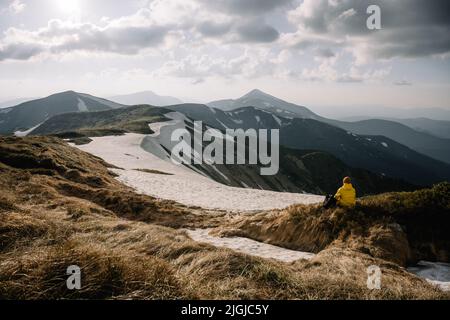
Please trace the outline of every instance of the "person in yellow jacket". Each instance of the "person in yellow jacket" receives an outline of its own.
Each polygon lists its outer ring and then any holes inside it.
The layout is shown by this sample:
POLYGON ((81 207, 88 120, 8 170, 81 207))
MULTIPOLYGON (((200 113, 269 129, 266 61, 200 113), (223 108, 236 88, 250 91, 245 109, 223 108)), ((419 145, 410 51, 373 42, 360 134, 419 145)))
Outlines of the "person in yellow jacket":
POLYGON ((351 183, 351 181, 350 177, 345 177, 343 180, 343 186, 340 188, 338 190, 334 197, 336 200, 338 205, 344 207, 354 207, 356 203, 356 192, 351 183))

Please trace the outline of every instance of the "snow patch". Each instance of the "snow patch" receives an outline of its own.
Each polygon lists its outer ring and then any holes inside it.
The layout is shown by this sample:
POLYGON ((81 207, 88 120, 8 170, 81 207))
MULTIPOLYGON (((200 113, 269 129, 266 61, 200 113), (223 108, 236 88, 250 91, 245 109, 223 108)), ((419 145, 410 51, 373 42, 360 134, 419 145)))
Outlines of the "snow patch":
POLYGON ((436 262, 436 263, 424 261, 420 261, 417 266, 412 267, 408 268, 408 271, 415 274, 420 277, 426 279, 426 281, 437 286, 444 291, 450 291, 450 264, 446 263, 436 262))
POLYGON ((282 124, 282 123, 281 119, 274 115, 273 116, 273 117, 280 127, 282 124))
MULTIPOLYGON (((197 206, 209 209, 216 209, 242 212, 260 210, 281 209, 293 204, 307 204, 323 202, 324 197, 315 195, 290 193, 232 187, 224 185, 193 171, 185 166, 179 166, 170 161, 166 152, 159 144, 155 137, 138 134, 127 134, 122 136, 94 137, 89 144, 76 146, 80 149, 102 158, 106 161, 125 170, 111 169, 118 175, 117 179, 127 185, 133 188, 138 192, 159 198, 171 200, 190 206, 197 206), (133 169, 151 169, 171 173, 173 176, 147 174, 133 169)), ((161 135, 168 135, 165 131, 172 128, 164 127, 161 130, 161 135)), ((165 137, 158 137, 158 139, 165 139, 165 137)))
POLYGON ((209 106, 208 107, 213 114, 216 114, 217 112, 215 109, 209 106))
POLYGON ((246 183, 241 181, 242 182, 240 182, 243 187, 246 188, 250 188, 246 183))
POLYGON ((389 146, 386 142, 382 142, 381 145, 386 148, 390 147, 389 146))
POLYGON ((229 129, 229 127, 224 124, 224 123, 217 119, 217 120, 225 129, 229 129))
POLYGON ((209 235, 210 229, 199 229, 195 230, 185 230, 191 238, 196 241, 210 244, 217 247, 227 248, 242 253, 254 256, 256 256, 268 259, 273 259, 285 262, 291 262, 302 259, 310 259, 315 256, 313 253, 291 250, 264 243, 241 237, 236 237, 222 238, 209 235))
POLYGON ((212 165, 211 166, 214 170, 216 172, 225 179, 230 182, 230 179, 218 169, 217 168, 216 166, 212 165))
POLYGON ((82 99, 78 98, 77 97, 78 101, 78 105, 77 105, 79 112, 87 112, 89 111, 85 103, 82 99))
POLYGON ((255 116, 256 120, 258 123, 261 122, 261 118, 259 116, 255 116))
POLYGON ((43 124, 43 122, 27 130, 23 131, 18 131, 14 132, 14 135, 17 137, 24 137, 28 135, 33 131, 39 127, 39 126, 43 124))

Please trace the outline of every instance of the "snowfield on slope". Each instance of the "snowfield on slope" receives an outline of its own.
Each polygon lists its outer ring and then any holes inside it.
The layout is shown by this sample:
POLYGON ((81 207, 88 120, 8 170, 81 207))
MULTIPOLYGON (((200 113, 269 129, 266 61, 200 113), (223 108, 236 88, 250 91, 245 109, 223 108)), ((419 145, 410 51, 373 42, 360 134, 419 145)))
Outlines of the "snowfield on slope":
POLYGON ((254 256, 256 256, 268 259, 273 259, 285 262, 291 262, 302 259, 312 259, 316 254, 306 252, 291 250, 272 245, 246 238, 240 237, 217 237, 209 235, 210 229, 199 229, 195 230, 185 230, 194 241, 207 243, 217 247, 228 248, 238 252, 254 256))
POLYGON ((417 266, 408 268, 408 271, 415 274, 420 277, 426 279, 428 282, 437 286, 444 291, 450 291, 450 264, 448 263, 436 262, 420 261, 417 266))
MULTIPOLYGON (((279 209, 298 203, 306 204, 322 202, 324 197, 314 195, 277 192, 253 189, 231 187, 221 184, 186 167, 177 165, 167 159, 163 159, 165 151, 155 140, 159 132, 152 135, 130 134, 119 136, 94 137, 89 144, 76 146, 82 150, 99 157, 111 164, 123 169, 111 169, 118 175, 117 179, 127 185, 133 188, 138 192, 163 199, 173 200, 188 206, 195 206, 207 209, 214 209, 230 211, 249 211, 279 209), (147 149, 153 141, 153 148, 161 148, 155 152, 158 156, 144 150, 141 146, 145 138, 147 149), (158 170, 172 175, 153 174, 135 170, 138 169, 158 170)), ((163 130, 164 125, 157 129, 163 130)))
POLYGON ((18 131, 14 132, 14 135, 17 137, 25 137, 29 135, 32 131, 36 129, 41 125, 43 124, 43 122, 27 130, 23 131, 18 131))

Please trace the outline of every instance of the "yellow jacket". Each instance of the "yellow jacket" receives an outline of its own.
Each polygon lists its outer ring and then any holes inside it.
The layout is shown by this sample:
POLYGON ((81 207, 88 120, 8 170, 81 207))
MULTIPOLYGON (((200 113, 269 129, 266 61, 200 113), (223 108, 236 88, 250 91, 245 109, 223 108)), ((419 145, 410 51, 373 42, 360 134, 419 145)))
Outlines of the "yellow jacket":
POLYGON ((352 185, 353 184, 349 184, 345 183, 341 188, 339 188, 335 196, 335 198, 340 206, 351 207, 355 206, 356 202, 356 192, 352 185))

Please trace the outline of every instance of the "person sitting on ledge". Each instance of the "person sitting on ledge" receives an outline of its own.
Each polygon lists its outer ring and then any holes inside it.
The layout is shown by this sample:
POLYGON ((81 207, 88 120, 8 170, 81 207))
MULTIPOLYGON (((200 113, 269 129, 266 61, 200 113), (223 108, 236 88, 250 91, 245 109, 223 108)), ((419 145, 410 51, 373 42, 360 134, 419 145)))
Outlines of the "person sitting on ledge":
POLYGON ((356 192, 351 183, 351 178, 346 176, 343 180, 343 187, 339 188, 334 197, 336 199, 337 203, 338 206, 350 208, 354 207, 356 204, 356 192))

